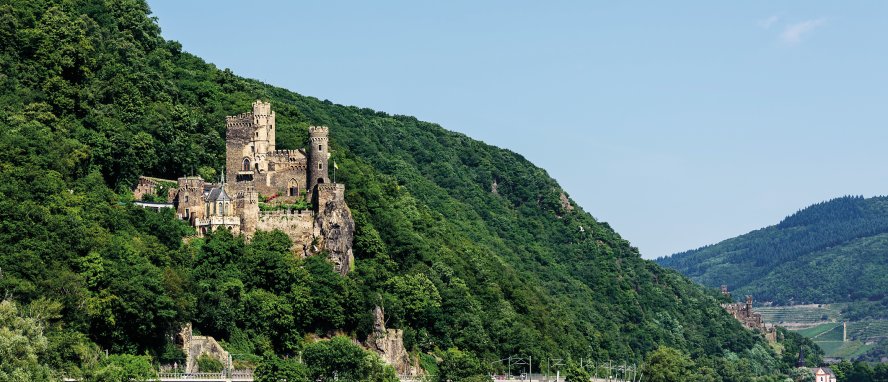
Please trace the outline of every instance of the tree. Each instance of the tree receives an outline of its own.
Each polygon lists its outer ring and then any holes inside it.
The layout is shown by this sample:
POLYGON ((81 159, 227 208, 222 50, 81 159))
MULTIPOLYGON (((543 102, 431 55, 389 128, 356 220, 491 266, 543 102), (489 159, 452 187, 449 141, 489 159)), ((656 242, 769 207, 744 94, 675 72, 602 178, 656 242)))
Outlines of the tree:
POLYGON ((43 333, 43 324, 36 319, 22 316, 15 303, 9 300, 5 300, 0 303, 0 381, 26 382, 31 381, 50 381, 52 377, 49 367, 40 361, 40 356, 47 348, 47 340, 43 333))
POLYGON ((847 374, 846 382, 871 382, 873 377, 873 370, 869 364, 865 362, 859 361, 855 361, 852 368, 847 374))
POLYGON ((285 360, 275 357, 267 357, 258 366, 255 371, 255 382, 309 382, 305 365, 291 360, 285 360))
POLYGON ((356 344, 350 338, 343 336, 337 336, 329 340, 323 340, 307 345, 303 353, 303 360, 307 368, 310 381, 333 381, 356 382, 360 381, 379 382, 397 382, 398 378, 393 368, 383 364, 377 355, 366 351, 356 344))
POLYGON ((645 363, 643 372, 647 376, 646 380, 653 382, 662 382, 685 381, 691 378, 691 372, 694 362, 684 353, 678 350, 664 346, 660 346, 654 351, 648 354, 645 363))
POLYGON ((424 326, 434 319, 441 306, 441 297, 438 290, 429 278, 424 274, 418 273, 416 274, 409 274, 392 278, 389 283, 389 287, 392 293, 403 309, 405 317, 408 323, 418 326, 424 326))
POLYGON ((814 375, 812 371, 808 368, 795 368, 790 371, 789 376, 793 382, 814 382, 814 375))
POLYGON ((570 363, 566 371, 565 380, 567 382, 590 382, 591 376, 589 372, 575 363, 570 363))
POLYGON ((438 374, 437 381, 442 382, 463 382, 480 377, 487 377, 478 360, 475 356, 470 353, 454 348, 451 348, 441 354, 442 359, 438 366, 439 370, 438 374))
POLYGON ((146 381, 153 381, 157 378, 157 374, 152 367, 150 358, 146 356, 140 356, 124 354, 108 356, 101 361, 98 368, 91 372, 85 373, 84 380, 91 382, 108 382, 131 381, 141 382, 146 381))

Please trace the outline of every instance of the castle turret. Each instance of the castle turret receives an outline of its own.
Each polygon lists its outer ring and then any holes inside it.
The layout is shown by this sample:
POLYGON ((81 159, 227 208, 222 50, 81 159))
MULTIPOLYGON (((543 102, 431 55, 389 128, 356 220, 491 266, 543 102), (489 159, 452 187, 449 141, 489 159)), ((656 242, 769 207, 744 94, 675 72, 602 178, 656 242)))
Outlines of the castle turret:
POLYGON ((308 185, 308 190, 313 193, 317 184, 323 184, 330 183, 328 173, 328 161, 329 157, 328 136, 328 128, 325 126, 311 126, 309 129, 309 137, 311 146, 309 150, 308 185))
MULTIPOLYGON (((253 111, 252 115, 254 132, 254 154, 263 154, 275 151, 275 115, 271 108, 270 103, 258 100, 253 103, 253 111)), ((259 165, 264 168, 264 162, 259 165)))
POLYGON ((199 176, 186 177, 178 177, 177 184, 176 196, 174 200, 174 205, 177 211, 177 215, 182 219, 192 223, 195 218, 200 218, 204 217, 205 211, 203 197, 205 181, 199 176))

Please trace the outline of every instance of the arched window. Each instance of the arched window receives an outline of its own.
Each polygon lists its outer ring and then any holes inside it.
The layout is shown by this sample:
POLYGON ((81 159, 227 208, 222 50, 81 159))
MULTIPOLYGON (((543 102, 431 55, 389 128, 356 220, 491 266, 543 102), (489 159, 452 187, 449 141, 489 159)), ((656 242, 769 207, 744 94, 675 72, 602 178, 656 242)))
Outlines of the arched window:
POLYGON ((299 192, 298 185, 297 181, 295 179, 291 179, 288 183, 288 196, 299 196, 299 192))
POLYGON ((243 159, 242 170, 245 171, 250 171, 251 169, 251 164, 249 158, 245 158, 243 159))
POLYGON ((317 182, 318 184, 322 184, 324 183, 324 179, 322 178, 318 178, 317 182))

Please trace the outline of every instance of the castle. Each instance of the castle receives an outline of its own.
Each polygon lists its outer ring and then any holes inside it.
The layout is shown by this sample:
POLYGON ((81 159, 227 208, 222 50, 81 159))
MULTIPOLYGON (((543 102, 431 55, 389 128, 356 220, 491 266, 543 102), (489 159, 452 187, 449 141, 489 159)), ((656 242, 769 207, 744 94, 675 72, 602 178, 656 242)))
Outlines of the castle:
MULTIPOLYGON (((722 307, 745 327, 751 329, 758 331, 764 335, 769 342, 774 342, 777 340, 775 327, 764 322, 760 313, 754 312, 752 307, 753 301, 753 297, 747 294, 745 303, 741 303, 721 304, 722 307)), ((726 286, 722 284, 721 291, 723 295, 730 296, 726 286)))
MULTIPOLYGON (((252 105, 252 112, 226 117, 226 160, 224 174, 220 183, 211 183, 198 176, 179 177, 166 196, 166 205, 175 209, 178 217, 186 221, 195 228, 199 237, 218 229, 227 229, 236 234, 242 234, 249 238, 259 230, 269 231, 277 229, 287 234, 293 242, 294 251, 304 256, 326 251, 338 272, 345 275, 353 264, 352 245, 354 230, 354 222, 344 199, 345 188, 343 184, 331 183, 328 174, 330 153, 328 143, 328 126, 309 126, 309 150, 276 150, 275 135, 276 131, 275 114, 269 103, 257 100, 252 105)), ((155 178, 141 177, 133 192, 137 200, 145 194, 157 194, 161 182, 174 183, 155 178)))

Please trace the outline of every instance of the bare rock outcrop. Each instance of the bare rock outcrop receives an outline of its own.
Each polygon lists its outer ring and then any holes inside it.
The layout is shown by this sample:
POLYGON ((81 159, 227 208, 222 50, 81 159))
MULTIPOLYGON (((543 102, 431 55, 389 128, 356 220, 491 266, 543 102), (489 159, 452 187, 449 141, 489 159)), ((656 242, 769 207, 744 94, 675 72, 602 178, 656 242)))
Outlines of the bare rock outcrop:
POLYGON ((377 306, 374 311, 375 316, 374 331, 368 337, 365 346, 371 350, 375 351, 382 359, 386 363, 392 366, 398 374, 418 375, 422 372, 417 362, 413 362, 409 354, 403 344, 403 331, 399 329, 385 329, 384 314, 382 308, 377 306))
POLYGON ((206 355, 219 361, 224 365, 228 365, 229 355, 213 337, 207 336, 193 336, 192 331, 192 326, 189 322, 182 330, 179 334, 179 342, 186 355, 185 373, 195 373, 200 371, 198 367, 197 361, 200 356, 206 355))
POLYGON ((341 184, 318 184, 317 189, 317 212, 315 226, 319 228, 320 236, 320 249, 328 252, 330 261, 334 264, 334 269, 343 276, 351 270, 354 260, 352 248, 355 232, 355 223, 351 213, 344 199, 345 186, 341 184))

